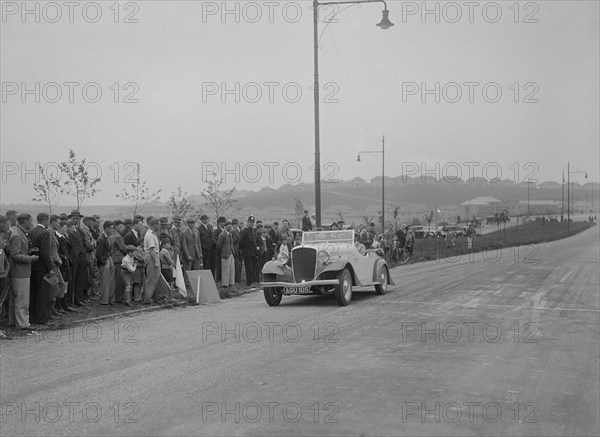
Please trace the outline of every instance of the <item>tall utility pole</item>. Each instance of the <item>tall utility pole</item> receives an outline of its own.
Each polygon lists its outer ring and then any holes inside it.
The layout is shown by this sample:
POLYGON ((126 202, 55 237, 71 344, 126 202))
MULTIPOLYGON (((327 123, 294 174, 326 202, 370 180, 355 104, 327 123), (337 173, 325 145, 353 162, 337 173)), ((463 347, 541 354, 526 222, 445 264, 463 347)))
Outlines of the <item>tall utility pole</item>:
POLYGON ((561 186, 562 190, 561 201, 561 223, 564 219, 564 186, 565 182, 564 175, 564 171, 563 169, 562 178, 562 182, 561 186))
POLYGON ((570 164, 568 161, 568 165, 567 190, 567 221, 568 233, 570 230, 570 192, 569 188, 570 184, 570 164))

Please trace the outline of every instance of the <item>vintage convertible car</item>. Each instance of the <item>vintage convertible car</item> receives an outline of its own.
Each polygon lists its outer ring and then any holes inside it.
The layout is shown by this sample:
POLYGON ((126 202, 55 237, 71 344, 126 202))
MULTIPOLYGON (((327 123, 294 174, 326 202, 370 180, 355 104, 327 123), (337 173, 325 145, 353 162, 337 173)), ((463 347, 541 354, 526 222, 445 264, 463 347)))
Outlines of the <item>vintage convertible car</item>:
POLYGON ((360 254, 354 243, 354 231, 350 230, 331 231, 303 232, 302 244, 293 248, 289 258, 283 257, 266 263, 262 269, 264 280, 260 285, 263 289, 266 302, 271 306, 279 306, 283 295, 303 295, 312 294, 329 295, 334 294, 339 305, 346 306, 351 301, 353 286, 363 287, 374 286, 377 294, 385 294, 389 285, 394 285, 381 249, 368 250, 365 256, 360 254))

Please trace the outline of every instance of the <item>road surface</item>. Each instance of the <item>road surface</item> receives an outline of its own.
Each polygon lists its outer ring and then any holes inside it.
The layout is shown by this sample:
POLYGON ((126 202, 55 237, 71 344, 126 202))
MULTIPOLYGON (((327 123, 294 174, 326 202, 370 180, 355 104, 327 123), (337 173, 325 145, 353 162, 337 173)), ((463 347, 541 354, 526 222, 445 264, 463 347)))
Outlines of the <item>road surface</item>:
POLYGON ((509 249, 457 260, 423 263, 395 268, 392 273, 397 285, 385 296, 356 292, 350 306, 338 307, 333 297, 285 297, 280 307, 269 308, 257 292, 219 304, 153 312, 45 334, 42 338, 2 342, 0 364, 1 435, 463 435, 599 435, 599 423, 599 235, 598 226, 573 237, 534 248, 509 249))

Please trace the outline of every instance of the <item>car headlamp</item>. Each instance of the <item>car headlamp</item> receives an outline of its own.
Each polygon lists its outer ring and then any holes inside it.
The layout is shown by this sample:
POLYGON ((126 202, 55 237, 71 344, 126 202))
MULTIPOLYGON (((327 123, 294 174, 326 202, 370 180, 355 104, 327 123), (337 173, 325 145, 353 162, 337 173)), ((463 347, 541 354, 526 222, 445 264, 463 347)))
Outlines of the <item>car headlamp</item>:
POLYGON ((319 262, 323 263, 323 264, 327 263, 330 259, 330 255, 328 251, 326 250, 320 250, 318 253, 318 258, 319 262))

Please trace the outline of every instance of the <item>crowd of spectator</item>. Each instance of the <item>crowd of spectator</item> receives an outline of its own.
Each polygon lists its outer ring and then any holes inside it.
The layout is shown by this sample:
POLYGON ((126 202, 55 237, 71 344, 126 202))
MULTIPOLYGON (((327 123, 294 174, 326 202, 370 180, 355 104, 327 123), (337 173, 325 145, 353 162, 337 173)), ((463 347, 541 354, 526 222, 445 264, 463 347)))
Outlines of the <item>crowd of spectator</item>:
MULTIPOLYGON (((127 306, 168 302, 178 299, 194 300, 191 285, 186 272, 199 269, 210 270, 218 287, 221 298, 229 298, 247 288, 256 289, 260 280, 262 266, 281 252, 290 253, 293 246, 301 242, 292 231, 288 219, 265 224, 251 216, 245 221, 218 217, 215 225, 211 224, 208 215, 183 220, 179 216, 155 218, 137 215, 133 219, 119 220, 103 220, 98 216, 84 216, 76 209, 69 214, 52 215, 40 212, 34 219, 30 214, 8 211, 0 217, 0 305, 4 319, 8 319, 8 325, 31 336, 36 326, 56 324, 64 314, 81 311, 83 307, 94 304, 107 305, 121 304, 127 306), (185 291, 177 293, 177 272, 182 273, 185 291)), ((312 229, 310 218, 303 219, 303 228, 312 229)))

